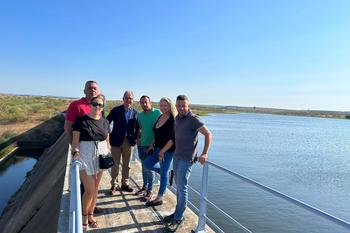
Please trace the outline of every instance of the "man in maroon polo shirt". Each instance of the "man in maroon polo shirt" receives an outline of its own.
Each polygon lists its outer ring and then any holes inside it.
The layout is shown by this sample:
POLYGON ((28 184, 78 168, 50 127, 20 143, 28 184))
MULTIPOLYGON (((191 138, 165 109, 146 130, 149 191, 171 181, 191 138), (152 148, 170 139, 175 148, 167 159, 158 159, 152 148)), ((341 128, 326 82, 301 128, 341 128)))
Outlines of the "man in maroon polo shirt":
MULTIPOLYGON (((90 112, 90 102, 92 98, 100 94, 99 89, 97 82, 95 81, 90 80, 85 83, 85 85, 84 92, 85 96, 78 100, 71 102, 67 110, 65 122, 64 127, 65 132, 68 137, 70 144, 72 140, 72 126, 74 122, 77 118, 87 114, 90 112)), ((102 213, 103 211, 104 210, 98 207, 95 207, 94 213, 102 213)), ((81 189, 82 193, 84 192, 84 189, 81 189)))

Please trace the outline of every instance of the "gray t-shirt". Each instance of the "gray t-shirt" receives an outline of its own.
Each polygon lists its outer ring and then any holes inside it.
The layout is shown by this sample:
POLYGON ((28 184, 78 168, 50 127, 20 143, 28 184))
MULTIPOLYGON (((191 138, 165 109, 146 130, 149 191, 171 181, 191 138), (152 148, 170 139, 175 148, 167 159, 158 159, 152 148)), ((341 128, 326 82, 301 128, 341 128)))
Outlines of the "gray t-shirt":
POLYGON ((184 116, 177 116, 175 122, 174 128, 175 138, 175 148, 174 157, 180 159, 186 160, 191 162, 197 154, 198 140, 198 131, 204 124, 197 116, 190 112, 184 116))

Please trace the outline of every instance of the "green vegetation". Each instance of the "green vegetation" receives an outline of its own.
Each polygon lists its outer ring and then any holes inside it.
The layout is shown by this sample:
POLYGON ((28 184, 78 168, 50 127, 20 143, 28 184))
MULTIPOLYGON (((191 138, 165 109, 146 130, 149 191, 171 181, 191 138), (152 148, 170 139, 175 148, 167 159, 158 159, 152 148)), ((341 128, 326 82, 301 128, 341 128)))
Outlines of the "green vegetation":
POLYGON ((5 133, 4 131, 0 137, 0 144, 8 140, 9 139, 14 137, 18 135, 17 134, 13 132, 9 131, 5 131, 5 133))
POLYGON ((45 97, 23 96, 0 95, 0 124, 7 124, 23 122, 28 121, 32 121, 33 119, 41 121, 48 119, 56 115, 58 111, 63 111, 67 108, 68 104, 72 100, 55 98, 45 97))
POLYGON ((194 111, 192 112, 199 116, 207 116, 210 114, 208 112, 204 112, 195 110, 191 110, 194 111))
POLYGON ((12 144, 8 146, 0 151, 0 159, 12 152, 16 147, 15 144, 12 144))
MULTIPOLYGON (((107 115, 113 107, 118 106, 122 104, 122 101, 116 100, 107 100, 106 106, 104 110, 107 115)), ((139 105, 138 106, 139 108, 139 105)), ((141 108, 140 109, 141 111, 141 108)))

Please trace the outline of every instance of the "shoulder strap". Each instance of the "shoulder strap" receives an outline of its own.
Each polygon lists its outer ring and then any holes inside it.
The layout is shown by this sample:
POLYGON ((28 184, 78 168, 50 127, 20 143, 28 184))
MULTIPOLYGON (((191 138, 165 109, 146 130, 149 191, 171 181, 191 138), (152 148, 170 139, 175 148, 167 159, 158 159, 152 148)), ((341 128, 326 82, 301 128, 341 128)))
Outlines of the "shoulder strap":
MULTIPOLYGON (((91 135, 89 136, 93 136, 92 130, 90 125, 87 125, 91 135)), ((94 143, 96 147, 96 150, 98 150, 98 146, 97 141, 94 140, 94 143)))

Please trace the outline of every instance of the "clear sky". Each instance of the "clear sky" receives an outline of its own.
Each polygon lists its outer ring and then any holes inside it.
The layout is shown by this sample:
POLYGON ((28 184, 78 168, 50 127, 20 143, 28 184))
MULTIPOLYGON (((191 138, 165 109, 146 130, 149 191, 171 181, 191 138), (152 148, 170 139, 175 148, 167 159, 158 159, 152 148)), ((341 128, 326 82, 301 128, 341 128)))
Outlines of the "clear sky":
POLYGON ((40 0, 1 0, 0 5, 0 93, 50 95, 80 97, 86 80, 97 80, 107 99, 120 99, 127 88, 133 90, 137 99, 144 93, 157 101, 164 96, 175 99, 178 94, 187 94, 192 103, 201 104, 271 107, 297 109, 350 110, 350 0, 200 0, 196 1, 186 0, 143 0, 95 0, 40 0))

